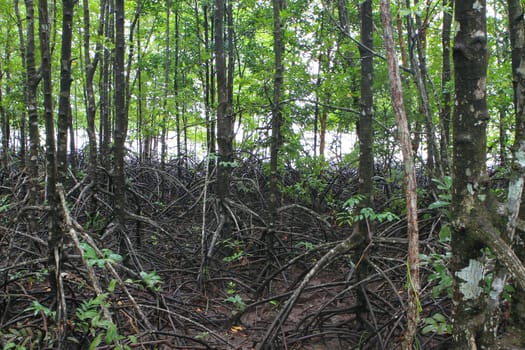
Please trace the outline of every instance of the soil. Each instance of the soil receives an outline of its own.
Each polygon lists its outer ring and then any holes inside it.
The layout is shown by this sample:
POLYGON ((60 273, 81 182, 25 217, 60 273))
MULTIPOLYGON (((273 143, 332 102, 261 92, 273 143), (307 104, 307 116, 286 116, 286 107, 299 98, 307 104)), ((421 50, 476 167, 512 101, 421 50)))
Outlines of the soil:
MULTIPOLYGON (((333 167, 320 177, 325 187, 320 193, 309 188, 302 175, 289 166, 282 180, 284 189, 276 225, 272 228, 267 200, 268 182, 261 162, 248 162, 234 169, 231 195, 227 203, 220 203, 214 195, 214 184, 203 163, 185 164, 172 162, 163 171, 158 163, 128 162, 128 216, 123 230, 116 229, 112 210, 111 179, 102 171, 96 183, 77 169, 64 187, 70 224, 64 224, 65 237, 62 262, 62 275, 67 314, 64 325, 54 319, 53 310, 57 309, 56 294, 48 283, 46 209, 27 202, 27 176, 14 165, 3 171, 0 192, 0 271, 0 342, 4 348, 44 349, 48 348, 87 349, 101 335, 97 349, 116 348, 115 343, 134 349, 258 349, 265 340, 265 349, 399 349, 405 325, 406 283, 406 237, 401 184, 377 180, 374 209, 378 212, 388 209, 398 216, 399 220, 369 223, 371 242, 362 255, 350 250, 333 258, 312 278, 292 305, 287 305, 293 293, 316 264, 332 248, 352 233, 352 227, 337 220, 343 202, 357 192, 357 173, 350 167, 333 167), (73 239, 75 235, 84 243, 91 239, 100 253, 96 259, 83 258, 73 239), (88 304, 99 294, 89 273, 90 267, 105 296, 101 304, 88 304), (113 328, 104 322, 103 305, 107 308, 120 340, 110 337, 113 328), (275 244, 268 250, 266 236, 273 235, 275 244), (365 276, 357 271, 364 266, 367 270, 365 276), (125 258, 121 261, 113 252, 125 258)), ((441 256, 448 247, 438 239, 439 230, 446 223, 438 210, 420 210, 421 254, 441 256)), ((427 278, 435 271, 425 264, 422 268, 421 319, 440 313, 448 319, 450 302, 445 293, 433 295, 432 290, 440 280, 427 278)), ((429 349, 445 346, 448 336, 426 331, 418 334, 418 347, 429 349)), ((378 180, 387 178, 386 173, 378 172, 378 180)), ((428 325, 422 320, 421 330, 428 325)), ((428 184, 422 179, 422 189, 428 184)))

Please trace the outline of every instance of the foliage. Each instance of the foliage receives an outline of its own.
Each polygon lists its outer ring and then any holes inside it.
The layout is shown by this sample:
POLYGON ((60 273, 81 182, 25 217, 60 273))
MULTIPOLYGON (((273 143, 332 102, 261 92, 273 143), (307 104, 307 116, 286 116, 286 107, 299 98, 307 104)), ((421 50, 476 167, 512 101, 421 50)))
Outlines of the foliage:
POLYGON ((41 304, 37 301, 36 300, 32 301, 31 306, 25 309, 25 311, 33 311, 35 316, 41 313, 46 317, 48 317, 54 320, 56 317, 56 312, 41 304))
POLYGON ((10 208, 10 196, 8 195, 4 196, 0 199, 0 214, 4 212, 9 210, 10 208))
POLYGON ((427 278, 428 283, 436 283, 432 289, 432 297, 437 298, 444 294, 450 297, 452 296, 452 287, 453 279, 448 267, 451 256, 450 251, 443 254, 434 253, 430 255, 421 254, 420 257, 422 266, 431 266, 432 273, 427 278))
POLYGON ((439 334, 451 334, 452 328, 451 324, 449 323, 447 319, 444 315, 440 313, 436 313, 430 317, 424 318, 423 322, 425 323, 425 327, 422 329, 422 333, 425 334, 432 332, 439 334))
POLYGON ((84 252, 84 256, 90 266, 95 265, 99 267, 103 267, 107 263, 118 263, 122 261, 122 256, 118 254, 114 253, 109 249, 102 249, 101 252, 103 256, 99 257, 95 249, 88 244, 89 243, 81 242, 80 245, 84 252))
POLYGON ((251 256, 251 254, 244 251, 243 246, 243 241, 236 239, 231 238, 227 238, 221 242, 223 246, 227 247, 233 251, 230 255, 224 257, 222 261, 229 263, 239 261, 244 258, 251 256))
POLYGON ((383 222, 384 221, 388 221, 399 220, 399 217, 392 212, 386 211, 380 213, 376 213, 373 208, 368 207, 360 208, 358 206, 365 198, 361 195, 355 195, 350 198, 344 202, 343 206, 343 210, 337 214, 337 220, 339 224, 344 224, 351 225, 362 220, 383 222))
POLYGON ((282 191, 292 198, 304 203, 311 205, 318 204, 322 201, 327 202, 331 202, 330 193, 326 193, 327 189, 329 185, 327 179, 326 173, 328 169, 328 162, 319 157, 306 157, 297 159, 296 164, 294 164, 295 172, 299 178, 291 184, 283 188, 282 191))
POLYGON ((452 198, 451 189, 452 191, 452 179, 450 176, 446 176, 441 179, 431 179, 436 184, 436 188, 441 191, 438 195, 438 200, 430 204, 428 208, 431 209, 442 208, 442 210, 448 219, 450 217, 449 212, 446 208, 450 205, 452 198))
MULTIPOLYGON (((117 325, 111 321, 104 319, 101 309, 102 306, 106 307, 109 306, 106 301, 107 294, 103 293, 98 295, 94 298, 83 301, 76 311, 75 315, 78 321, 75 322, 75 330, 83 334, 89 334, 93 339, 90 344, 89 349, 96 349, 104 339, 106 346, 117 342, 124 337, 118 335, 117 325)), ((129 346, 123 347, 118 346, 117 348, 124 349, 129 349, 129 346)))
POLYGON ((142 280, 150 290, 158 292, 161 288, 163 282, 160 276, 154 271, 149 272, 141 271, 140 274, 142 280))
POLYGON ((234 309, 232 310, 232 314, 236 314, 236 313, 244 311, 246 307, 246 305, 244 301, 241 296, 237 293, 236 284, 235 282, 231 281, 229 281, 227 285, 227 291, 228 297, 224 299, 224 301, 233 305, 234 309))

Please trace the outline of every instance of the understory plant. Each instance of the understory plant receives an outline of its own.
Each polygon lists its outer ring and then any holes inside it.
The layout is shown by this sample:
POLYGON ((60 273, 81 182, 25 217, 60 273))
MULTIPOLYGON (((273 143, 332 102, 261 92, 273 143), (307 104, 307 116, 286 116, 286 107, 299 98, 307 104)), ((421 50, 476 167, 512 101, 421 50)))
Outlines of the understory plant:
POLYGON ((342 210, 337 215, 337 222, 341 225, 343 224, 352 225, 357 222, 364 220, 381 222, 386 221, 390 221, 399 220, 399 217, 395 214, 389 211, 384 211, 380 213, 376 213, 373 208, 367 207, 359 208, 359 204, 366 198, 362 195, 357 194, 351 197, 344 202, 342 206, 342 210))

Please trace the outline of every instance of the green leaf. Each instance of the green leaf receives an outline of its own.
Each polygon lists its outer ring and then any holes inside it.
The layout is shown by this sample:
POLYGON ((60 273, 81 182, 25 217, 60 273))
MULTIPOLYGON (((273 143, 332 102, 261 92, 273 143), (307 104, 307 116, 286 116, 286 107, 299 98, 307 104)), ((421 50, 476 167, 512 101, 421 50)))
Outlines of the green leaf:
POLYGON ((137 337, 133 335, 129 335, 128 338, 132 344, 136 344, 138 343, 138 339, 137 337))
POLYGON ((89 347, 89 350, 95 350, 97 347, 101 342, 102 338, 102 334, 100 334, 95 337, 95 338, 91 343, 89 347))
POLYGON ((451 240, 451 232, 450 227, 449 225, 445 225, 441 227, 439 234, 439 238, 440 242, 447 242, 451 240))
POLYGON ((109 284, 107 289, 109 293, 110 292, 114 292, 117 282, 117 280, 116 279, 112 279, 109 284))
POLYGON ((428 209, 434 209, 449 206, 450 204, 450 202, 439 200, 434 202, 429 205, 428 209))
POLYGON ((123 259, 121 255, 114 253, 112 253, 108 255, 108 259, 112 261, 110 262, 116 262, 118 263, 122 261, 123 259))
POLYGON ((443 314, 439 313, 437 313, 432 316, 432 317, 435 321, 440 322, 446 322, 446 318, 443 314))
POLYGON ((112 343, 116 340, 118 335, 117 330, 117 328, 115 324, 111 322, 108 326, 106 333, 105 339, 105 343, 108 345, 112 343))
POLYGON ((436 329, 435 325, 431 324, 430 324, 426 326, 422 329, 421 333, 425 335, 432 332, 436 330, 436 329))

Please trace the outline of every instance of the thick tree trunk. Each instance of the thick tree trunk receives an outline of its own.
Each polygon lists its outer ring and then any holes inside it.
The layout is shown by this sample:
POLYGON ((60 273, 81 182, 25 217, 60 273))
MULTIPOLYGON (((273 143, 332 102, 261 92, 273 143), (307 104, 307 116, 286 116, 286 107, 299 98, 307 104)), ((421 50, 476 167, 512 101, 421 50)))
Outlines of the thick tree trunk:
POLYGON ((416 335, 419 318, 419 295, 420 291, 419 274, 419 237, 418 230, 416 181, 412 147, 406 114, 404 105, 402 88, 398 62, 394 44, 393 29, 389 0, 381 0, 380 4, 384 35, 383 35, 385 48, 387 55, 388 68, 392 99, 392 104, 396 118, 398 129, 398 134, 403 158, 405 179, 405 189, 407 212, 408 256, 407 266, 408 293, 407 327, 403 342, 403 349, 411 349, 416 335))
POLYGON ((455 78, 455 108, 453 120, 453 192, 453 216, 454 228, 451 242, 453 255, 452 264, 454 283, 453 337, 454 349, 494 348, 494 329, 487 329, 487 308, 485 294, 482 287, 483 279, 483 259, 481 250, 484 246, 477 236, 473 222, 480 211, 475 208, 485 208, 486 164, 486 126, 489 119, 486 101, 487 52, 486 19, 486 1, 470 0, 455 0, 455 19, 457 27, 453 51, 455 78))

